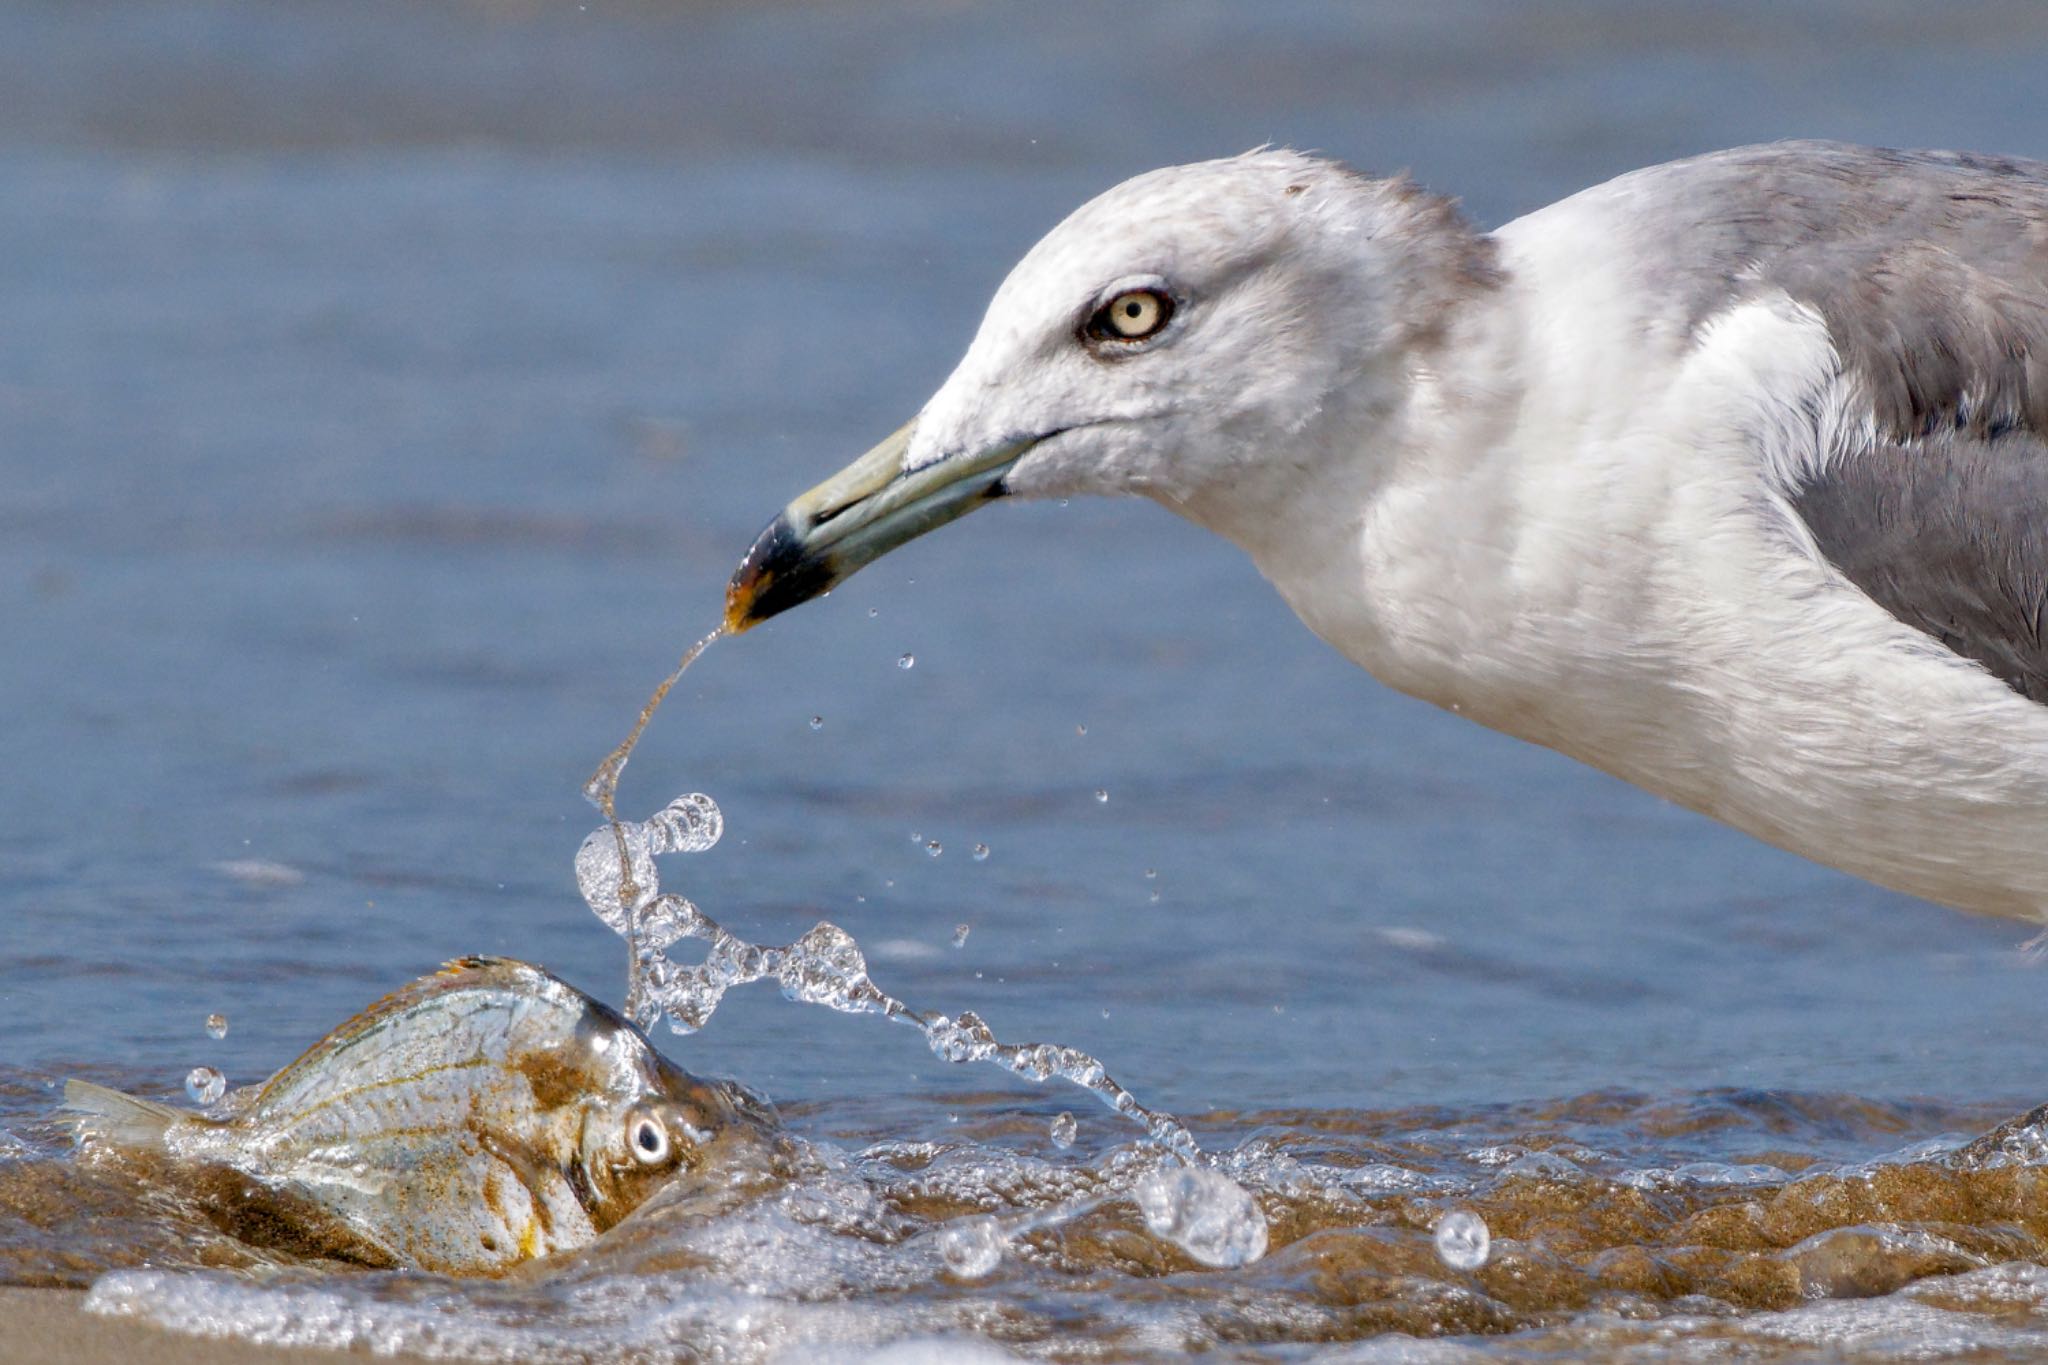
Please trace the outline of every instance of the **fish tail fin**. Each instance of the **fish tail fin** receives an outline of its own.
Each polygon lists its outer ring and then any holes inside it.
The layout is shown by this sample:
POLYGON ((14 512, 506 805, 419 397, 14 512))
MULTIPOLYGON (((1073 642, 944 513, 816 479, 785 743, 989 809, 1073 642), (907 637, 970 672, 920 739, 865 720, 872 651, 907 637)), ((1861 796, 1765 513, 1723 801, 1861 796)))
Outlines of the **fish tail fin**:
POLYGON ((190 1116, 175 1107, 145 1100, 87 1081, 72 1079, 65 1083, 64 1106, 77 1136, 131 1148, 159 1147, 170 1124, 190 1116))

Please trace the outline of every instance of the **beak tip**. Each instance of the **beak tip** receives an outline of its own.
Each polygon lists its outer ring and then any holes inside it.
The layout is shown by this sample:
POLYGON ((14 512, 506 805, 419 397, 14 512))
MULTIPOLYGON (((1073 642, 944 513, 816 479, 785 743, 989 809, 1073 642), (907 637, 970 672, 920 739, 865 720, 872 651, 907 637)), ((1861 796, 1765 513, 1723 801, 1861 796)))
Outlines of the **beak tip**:
POLYGON ((810 555, 803 538, 785 510, 763 530, 738 567, 727 587, 723 629, 734 636, 829 589, 837 579, 827 563, 810 555))

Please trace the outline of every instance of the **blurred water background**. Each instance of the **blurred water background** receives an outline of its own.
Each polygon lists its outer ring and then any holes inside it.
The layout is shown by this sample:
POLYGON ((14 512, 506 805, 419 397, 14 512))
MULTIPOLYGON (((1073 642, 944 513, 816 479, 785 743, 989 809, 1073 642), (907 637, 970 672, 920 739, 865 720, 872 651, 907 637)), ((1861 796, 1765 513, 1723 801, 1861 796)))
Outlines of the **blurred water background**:
MULTIPOLYGON (((0 1039, 14 1111, 48 1107, 54 1078, 77 1070, 167 1090, 196 1062, 256 1080, 377 993, 464 951, 520 955, 616 1000, 620 949, 577 901, 569 860, 594 821, 577 788, 684 645, 714 623, 726 574, 777 507, 901 422, 943 378, 1013 259, 1082 199, 1147 167, 1288 142, 1454 192, 1488 226, 1640 164, 1742 142, 1804 135, 2048 157, 2048 6, 2009 3, 1085 4, 181 0, 0 3, 0 1039)), ((2032 930, 1914 903, 1769 849, 1578 766, 1389 693, 1308 635, 1237 552, 1145 504, 998 507, 897 554, 819 602, 708 653, 658 717, 624 782, 622 813, 702 788, 725 808, 727 839, 670 883, 755 942, 785 942, 823 916, 855 932, 888 990, 1095 1053, 1147 1101, 1181 1112, 1434 1105, 1453 1113, 1608 1090, 1669 1097, 1734 1086, 1997 1108, 2046 1099, 2044 976, 2017 949, 2032 930)), ((691 1069, 742 1076, 815 1132, 930 1133, 968 1100, 1048 1115, 1077 1101, 942 1064, 904 1031, 784 1004, 764 990, 737 993, 705 1034, 669 1047, 691 1069)))

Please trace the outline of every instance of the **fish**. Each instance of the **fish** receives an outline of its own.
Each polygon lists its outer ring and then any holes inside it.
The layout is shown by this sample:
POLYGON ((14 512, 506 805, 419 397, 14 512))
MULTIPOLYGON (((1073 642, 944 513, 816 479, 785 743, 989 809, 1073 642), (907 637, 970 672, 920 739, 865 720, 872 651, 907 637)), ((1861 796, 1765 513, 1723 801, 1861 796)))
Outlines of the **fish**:
POLYGON ((503 1275, 525 1262, 584 1247, 683 1176, 739 1183, 773 1163, 779 1127, 771 1105, 737 1083, 699 1079, 664 1058, 640 1030, 607 1006, 537 966, 503 957, 465 957, 392 992, 334 1030, 260 1086, 236 1093, 218 1112, 204 1113, 139 1098, 79 1079, 67 1082, 64 1105, 81 1150, 151 1162, 177 1176, 223 1229, 249 1243, 361 1263, 458 1275, 503 1275))

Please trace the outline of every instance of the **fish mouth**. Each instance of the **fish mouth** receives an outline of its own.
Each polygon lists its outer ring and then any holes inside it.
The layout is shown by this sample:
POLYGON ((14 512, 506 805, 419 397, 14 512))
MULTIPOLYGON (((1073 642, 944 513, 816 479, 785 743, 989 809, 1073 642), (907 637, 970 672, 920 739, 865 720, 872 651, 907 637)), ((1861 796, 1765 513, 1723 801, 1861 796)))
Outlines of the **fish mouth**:
POLYGON ((1006 438, 974 450, 947 455, 907 471, 902 462, 917 423, 914 418, 838 473, 790 502, 756 539, 728 584, 724 629, 735 634, 820 595, 887 552, 1006 494, 1003 478, 1023 455, 1053 433, 1006 438))

